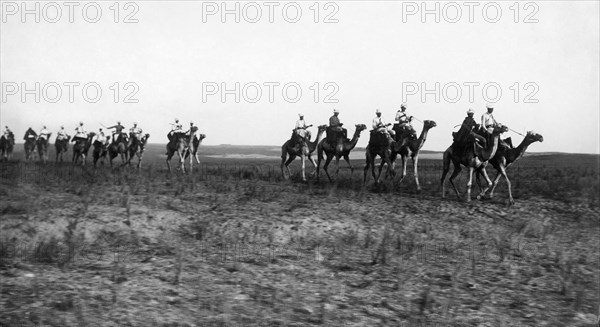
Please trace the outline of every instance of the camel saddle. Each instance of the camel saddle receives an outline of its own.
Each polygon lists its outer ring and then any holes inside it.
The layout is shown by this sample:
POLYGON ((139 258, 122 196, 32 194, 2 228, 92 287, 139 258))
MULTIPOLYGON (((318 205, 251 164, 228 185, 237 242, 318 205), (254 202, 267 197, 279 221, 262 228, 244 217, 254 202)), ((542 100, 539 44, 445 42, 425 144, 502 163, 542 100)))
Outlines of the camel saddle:
POLYGON ((336 145, 340 139, 347 141, 347 130, 343 128, 337 127, 327 127, 326 132, 326 142, 331 145, 336 145))
POLYGON ((387 135, 376 130, 371 130, 370 133, 369 145, 386 147, 390 145, 390 141, 387 135))
POLYGON ((394 139, 395 141, 399 141, 406 138, 416 139, 416 135, 405 125, 401 125, 397 123, 395 123, 392 128, 395 133, 394 139))
POLYGON ((288 144, 292 147, 295 147, 300 145, 301 143, 306 142, 306 139, 302 137, 294 130, 292 130, 292 134, 290 138, 290 143, 288 144))

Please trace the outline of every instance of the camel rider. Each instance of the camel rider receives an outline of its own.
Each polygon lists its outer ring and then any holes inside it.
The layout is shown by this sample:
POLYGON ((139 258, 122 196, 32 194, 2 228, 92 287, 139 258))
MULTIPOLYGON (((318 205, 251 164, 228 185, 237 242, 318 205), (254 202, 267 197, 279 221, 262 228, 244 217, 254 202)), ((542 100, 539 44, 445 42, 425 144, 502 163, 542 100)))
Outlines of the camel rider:
POLYGON ((138 127, 137 126, 137 122, 134 122, 132 128, 130 128, 130 134, 132 134, 136 139, 140 139, 139 138, 142 133, 142 129, 138 127))
POLYGON ((332 144, 337 142, 335 134, 342 133, 344 139, 346 139, 347 135, 347 130, 341 126, 343 126, 338 117, 339 113, 340 112, 336 109, 333 110, 333 114, 334 115, 329 118, 329 127, 331 131, 335 132, 337 133, 330 133, 327 135, 328 143, 332 144), (333 135, 328 135, 331 134, 333 135))
POLYGON ((376 112, 376 117, 373 119, 372 124, 373 130, 379 133, 385 134, 389 134, 394 135, 395 133, 394 131, 389 129, 389 124, 385 124, 382 118, 381 117, 381 113, 379 109, 377 109, 376 112))
MULTIPOLYGON (((493 104, 489 103, 486 106, 487 112, 482 115, 482 123, 481 125, 486 132, 491 135, 495 127, 502 125, 497 122, 493 116, 493 112, 494 108, 493 104)), ((512 143, 510 137, 505 140, 500 139, 499 145, 512 148, 512 143)))
POLYGON ((67 139, 68 137, 68 136, 64 128, 64 126, 61 126, 61 128, 57 133, 57 140, 61 141, 67 139))
POLYGON ((104 133, 102 128, 99 128, 99 132, 95 136, 94 146, 99 147, 103 146, 104 145, 106 141, 106 137, 104 133), (98 143, 100 144, 97 144, 98 143))
POLYGON ((134 121, 132 129, 131 127, 129 131, 130 132, 131 138, 129 139, 128 146, 131 146, 133 143, 135 138, 136 143, 139 140, 142 133, 142 129, 138 127, 137 126, 137 122, 135 122, 134 121))
POLYGON ((82 123, 80 120, 79 125, 75 130, 76 132, 72 140, 72 142, 74 142, 78 140, 86 140, 87 138, 87 133, 84 128, 83 125, 83 121, 82 123))
POLYGON ((485 146, 486 142, 485 138, 479 135, 474 133, 474 129, 476 128, 477 124, 474 118, 473 119, 474 114, 474 110, 470 108, 467 112, 467 116, 464 120, 458 132, 456 132, 454 139, 457 143, 462 144, 466 144, 470 135, 472 135, 475 139, 480 145, 485 146))
POLYGON ((39 137, 45 141, 47 141, 50 136, 51 132, 49 131, 45 125, 44 125, 42 130, 40 131, 39 136, 39 137))
POLYGON ((122 135, 125 128, 121 123, 120 121, 117 121, 117 124, 113 126, 109 127, 106 128, 109 129, 109 130, 114 128, 115 130, 112 134, 113 141, 117 142, 116 141, 118 140, 118 136, 122 135), (117 137, 114 136, 117 135, 117 137))
POLYGON ((181 133, 184 133, 186 135, 190 135, 191 133, 191 131, 194 126, 194 125, 193 121, 190 121, 190 126, 188 130, 184 132, 181 133))
POLYGON ((408 115, 406 112, 407 107, 408 106, 404 103, 401 104, 401 109, 397 111, 397 113, 395 119, 397 121, 399 125, 402 130, 406 130, 410 132, 411 138, 416 138, 416 132, 412 126, 411 123, 413 117, 408 115))
POLYGON ((12 134, 12 132, 7 125, 6 127, 5 125, 5 129, 3 133, 3 134, 6 139, 9 139, 12 134))
POLYGON ((25 134, 23 139, 26 141, 30 139, 34 139, 34 141, 37 137, 37 135, 31 127, 29 127, 25 134))
POLYGON ((493 131, 494 127, 498 125, 495 119, 492 114, 494 109, 492 104, 487 104, 487 112, 483 114, 481 119, 482 123, 481 125, 490 135, 493 131))
POLYGON ((307 133, 307 129, 313 125, 306 125, 306 123, 304 119, 304 115, 300 112, 299 117, 299 118, 296 123, 294 130, 295 133, 302 138, 305 138, 307 133))
POLYGON ((183 132, 182 128, 182 124, 180 124, 178 119, 176 117, 174 125, 173 123, 172 125, 171 123, 172 127, 170 133, 170 135, 177 133, 181 133, 183 132))

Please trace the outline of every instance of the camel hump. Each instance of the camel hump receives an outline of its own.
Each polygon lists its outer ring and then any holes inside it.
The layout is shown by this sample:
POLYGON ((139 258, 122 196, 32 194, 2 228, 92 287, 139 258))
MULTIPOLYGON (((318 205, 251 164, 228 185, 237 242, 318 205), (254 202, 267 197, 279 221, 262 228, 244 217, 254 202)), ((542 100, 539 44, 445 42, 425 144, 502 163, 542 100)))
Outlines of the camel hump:
POLYGON ((341 140, 342 142, 346 140, 347 132, 347 130, 343 128, 339 127, 333 127, 329 126, 326 130, 326 142, 331 145, 334 146, 341 140))
POLYGON ((370 133, 369 146, 378 147, 386 147, 390 145, 390 142, 388 138, 385 134, 377 132, 376 130, 371 130, 370 133))

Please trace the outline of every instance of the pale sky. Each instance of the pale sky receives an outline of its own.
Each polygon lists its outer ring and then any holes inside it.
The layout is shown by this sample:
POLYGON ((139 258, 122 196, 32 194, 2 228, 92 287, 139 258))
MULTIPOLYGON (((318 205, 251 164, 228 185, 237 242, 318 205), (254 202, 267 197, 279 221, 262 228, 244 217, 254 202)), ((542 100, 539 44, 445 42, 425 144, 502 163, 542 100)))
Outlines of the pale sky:
MULTIPOLYGON (((440 1, 440 22, 436 24, 434 14, 421 17, 421 2, 347 1, 319 2, 319 23, 314 23, 316 8, 313 1, 275 2, 271 23, 266 2, 227 2, 228 9, 240 4, 240 23, 230 13, 222 23, 220 2, 166 1, 135 1, 128 7, 121 1, 116 24, 114 1, 98 1, 87 6, 87 16, 83 16, 82 9, 88 2, 78 2, 73 9, 73 23, 69 22, 69 7, 57 2, 63 14, 56 19, 56 9, 47 2, 39 2, 40 23, 36 23, 34 13, 22 17, 21 2, 2 1, 0 79, 2 83, 1 124, 9 126, 20 139, 29 125, 39 131, 44 123, 54 134, 61 124, 72 131, 81 119, 89 130, 112 125, 119 119, 128 129, 134 120, 149 134, 151 143, 167 143, 166 135, 175 117, 186 126, 193 120, 207 136, 204 144, 277 145, 287 141, 300 111, 316 135, 316 125, 326 124, 334 108, 340 111, 340 119, 352 134, 355 123, 370 126, 376 108, 382 111, 384 120, 391 123, 403 100, 403 84, 433 89, 438 82, 440 99, 437 104, 432 94, 421 100, 422 90, 406 97, 409 113, 421 120, 428 119, 437 121, 437 128, 431 129, 424 150, 443 150, 451 143, 454 126, 461 123, 468 108, 474 108, 478 122, 487 102, 482 96, 483 85, 496 82, 503 94, 495 104, 495 118, 521 134, 531 129, 544 136, 544 141, 528 148, 533 152, 551 151, 599 153, 599 78, 599 1, 555 1, 519 2, 517 19, 513 2, 477 2, 469 22, 469 7, 456 1, 463 14, 456 23, 447 22, 456 16, 455 8, 440 1), (236 82, 240 84, 240 102, 236 104, 233 93, 221 100, 222 89, 214 95, 206 94, 203 102, 203 85, 223 85, 233 90, 236 82), (82 86, 87 83, 98 83, 103 94, 97 103, 90 103, 82 97, 82 86), (287 83, 297 83, 302 92, 299 101, 292 103, 283 99, 282 88, 287 83), (23 96, 22 84, 33 90, 36 82, 40 83, 40 102, 36 104, 34 94, 23 96), (140 87, 132 97, 139 103, 124 103, 124 98, 135 89, 123 87, 129 81, 140 87), (73 103, 69 103, 68 82, 76 82, 73 103), (263 95, 256 104, 246 100, 254 98, 257 83, 263 95), (448 101, 455 97, 456 85, 460 86, 462 97, 456 104, 448 101), (61 86, 62 98, 56 103, 49 102, 55 97, 56 85, 61 86), (85 22, 95 18, 95 4, 103 10, 96 23, 85 22), (269 100, 269 82, 275 82, 273 104, 269 100), (118 103, 113 101, 115 82, 120 86, 118 103), (295 7, 303 10, 296 23, 285 22, 295 18, 295 7), (486 22, 494 19, 497 6, 503 11, 496 23, 486 22), (257 23, 248 22, 256 17, 256 7, 261 8, 262 14, 257 23), (469 83, 476 83, 472 102, 469 98, 469 83), (332 93, 337 103, 326 103, 324 98, 332 93), (319 96, 315 104, 314 83, 319 83, 319 96), (407 15, 413 3, 419 11, 414 15, 407 15), (130 14, 138 23, 122 22, 130 14), (206 11, 214 8, 220 12, 209 16, 206 11), (323 23, 327 15, 338 22, 323 23), (538 103, 525 103, 526 96, 538 103), (515 102, 516 83, 520 92, 515 102), (281 10, 287 4, 287 17, 281 10), (481 9, 487 4, 487 16, 481 9)), ((357 146, 366 146, 369 133, 364 131, 357 146)), ((516 144, 523 138, 509 131, 516 144)), ((415 121, 413 125, 420 132, 422 123, 415 121)), ((293 99, 296 95, 293 87, 287 93, 293 99)), ((436 2, 430 1, 427 8, 434 9, 436 2)), ((88 93, 92 99, 96 94, 92 87, 88 93)), ((496 96, 492 87, 489 94, 492 99, 496 96)), ((30 10, 37 2, 27 2, 30 10)))

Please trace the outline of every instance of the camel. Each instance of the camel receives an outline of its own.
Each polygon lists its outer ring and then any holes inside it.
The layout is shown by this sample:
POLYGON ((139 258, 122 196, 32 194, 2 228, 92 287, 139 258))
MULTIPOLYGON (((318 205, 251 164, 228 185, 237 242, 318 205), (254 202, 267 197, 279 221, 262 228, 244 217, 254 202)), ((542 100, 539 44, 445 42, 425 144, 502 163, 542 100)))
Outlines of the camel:
POLYGON ((85 139, 78 138, 73 146, 73 157, 72 161, 74 165, 78 162, 79 158, 81 158, 82 166, 84 166, 86 162, 86 158, 92 143, 92 140, 95 135, 95 132, 90 132, 85 139))
POLYGON ((126 135, 127 134, 119 133, 115 141, 114 139, 108 147, 108 151, 109 161, 111 168, 113 165, 113 159, 119 155, 120 155, 121 159, 121 166, 125 165, 128 161, 128 150, 127 146, 128 142, 126 135))
POLYGON ((4 135, 0 136, 0 154, 3 160, 7 160, 11 159, 14 146, 15 142, 14 138, 14 134, 11 132, 9 132, 8 137, 4 135))
POLYGON ((317 180, 319 180, 319 170, 320 164, 323 158, 323 153, 325 153, 327 157, 323 168, 330 182, 333 182, 327 170, 329 164, 335 156, 336 162, 336 167, 335 178, 339 172, 339 160, 342 156, 350 168, 352 174, 354 169, 351 164, 349 158, 349 153, 356 145, 362 131, 366 130, 367 127, 363 124, 358 124, 354 126, 356 127, 352 140, 348 140, 343 138, 338 138, 338 143, 334 146, 328 143, 326 138, 320 141, 317 148, 318 153, 317 168, 317 180))
MULTIPOLYGON (((512 206, 514 204, 514 200, 512 196, 511 183, 506 173, 506 169, 513 163, 520 159, 523 156, 529 145, 535 142, 543 142, 543 136, 539 134, 529 131, 521 143, 515 148, 500 147, 492 158, 488 162, 496 169, 497 173, 493 181, 493 184, 489 194, 489 198, 493 198, 495 189, 499 183, 500 177, 504 177, 507 183, 509 198, 509 202, 512 206)), ((479 177, 483 172, 479 169, 477 172, 477 181, 479 185, 479 177)))
MULTIPOLYGON (((367 182, 369 168, 371 167, 373 177, 376 184, 378 184, 383 164, 387 163, 390 168, 393 165, 390 159, 391 153, 391 148, 395 145, 396 141, 388 134, 384 134, 371 131, 370 135, 370 139, 366 149, 366 163, 364 169, 364 175, 363 184, 367 182), (381 156, 381 164, 379 170, 379 174, 375 176, 375 160, 377 156, 381 156)), ((391 169, 392 174, 395 172, 391 169)))
MULTIPOLYGON (((94 149, 93 152, 93 164, 95 168, 97 166, 97 162, 101 159, 101 164, 104 165, 108 152, 108 148, 107 144, 96 140, 93 144, 94 149)), ((107 136, 107 141, 110 140, 111 136, 107 136)))
POLYGON ((442 198, 445 198, 445 179, 449 169, 451 160, 454 166, 454 170, 449 179, 455 191, 458 198, 460 199, 459 193, 453 181, 459 174, 461 170, 461 164, 469 169, 469 179, 467 185, 467 202, 471 202, 471 189, 473 176, 473 172, 478 169, 481 169, 485 179, 488 183, 488 187, 483 190, 477 198, 481 198, 489 188, 491 186, 491 182, 485 170, 488 160, 494 157, 498 148, 500 134, 505 132, 509 129, 505 126, 500 125, 495 127, 491 135, 492 141, 488 140, 485 149, 477 144, 469 145, 462 151, 455 149, 456 144, 454 143, 444 152, 443 159, 443 171, 441 181, 441 186, 442 198))
POLYGON ((32 160, 35 152, 35 148, 37 136, 36 138, 32 137, 26 139, 24 144, 25 156, 25 160, 32 160))
POLYGON ((40 161, 45 164, 47 162, 48 152, 49 138, 50 138, 52 133, 51 133, 47 135, 47 138, 38 137, 36 141, 36 144, 40 161))
POLYGON ((69 134, 68 136, 67 134, 67 138, 62 140, 57 139, 55 140, 56 158, 56 162, 58 162, 60 157, 60 161, 63 162, 63 154, 67 152, 68 148, 68 145, 70 138, 69 134))
MULTIPOLYGON (((197 163, 200 164, 200 163, 197 152, 202 141, 207 136, 204 134, 199 134, 194 138, 193 145, 193 150, 191 153, 191 155, 195 158, 197 163)), ((190 154, 190 151, 188 150, 185 155, 184 158, 188 158, 190 154)))
MULTIPOLYGON (((418 178, 418 155, 425 142, 430 129, 437 126, 436 122, 431 120, 423 120, 423 128, 420 135, 417 139, 412 139, 407 136, 397 132, 397 141, 391 147, 390 161, 393 163, 389 167, 395 176, 394 164, 398 154, 400 154, 402 166, 402 171, 399 183, 401 183, 403 179, 407 174, 407 169, 406 160, 409 154, 413 162, 413 170, 417 191, 421 191, 420 184, 418 178)), ((380 168, 380 172, 383 165, 382 161, 380 168)))
MULTIPOLYGON (((176 133, 172 136, 168 136, 170 141, 167 145, 167 156, 166 161, 169 171, 171 171, 170 160, 176 151, 178 155, 180 160, 180 169, 185 172, 184 158, 187 151, 194 153, 194 141, 193 143, 194 136, 198 129, 195 125, 190 128, 189 134, 180 133, 176 133)), ((190 155, 190 172, 192 172, 193 166, 193 159, 190 155)))
POLYGON ((138 161, 137 168, 141 168, 141 162, 143 155, 143 153, 149 137, 151 136, 148 133, 144 135, 138 140, 136 139, 133 134, 131 134, 132 142, 131 146, 129 148, 129 158, 127 163, 130 164, 133 157, 136 156, 138 157, 138 161))
MULTIPOLYGON (((280 168, 283 177, 286 178, 284 171, 284 166, 287 171, 287 179, 291 174, 289 168, 289 166, 294 159, 298 156, 300 156, 302 164, 302 181, 306 181, 305 172, 305 159, 308 159, 313 165, 316 170, 317 165, 312 157, 312 153, 316 150, 322 135, 328 126, 322 125, 318 127, 318 134, 313 142, 310 141, 311 136, 309 131, 306 131, 306 134, 304 142, 293 142, 291 138, 282 145, 281 164, 280 168), (293 147, 290 145, 296 143, 293 147)), ((292 139, 295 135, 295 132, 293 132, 292 139)))

